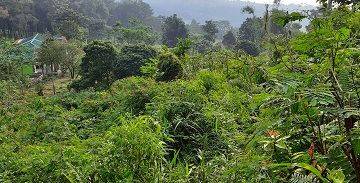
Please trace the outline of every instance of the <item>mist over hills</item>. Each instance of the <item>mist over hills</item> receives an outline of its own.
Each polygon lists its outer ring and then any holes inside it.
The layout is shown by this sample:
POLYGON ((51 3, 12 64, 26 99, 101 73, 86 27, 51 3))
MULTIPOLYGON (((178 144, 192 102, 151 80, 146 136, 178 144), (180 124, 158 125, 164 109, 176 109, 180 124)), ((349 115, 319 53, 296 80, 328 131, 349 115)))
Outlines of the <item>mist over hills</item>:
MULTIPOLYGON (((189 22, 194 19, 202 23, 207 20, 228 20, 232 25, 236 26, 240 26, 245 19, 250 16, 241 12, 241 9, 245 6, 249 5, 255 8, 255 12, 256 16, 262 16, 265 10, 265 4, 261 4, 236 0, 229 1, 231 0, 143 0, 147 3, 153 8, 155 15, 161 15, 168 16, 176 13, 177 14, 185 20, 183 21, 189 22)), ((299 11, 306 10, 315 9, 316 7, 309 5, 299 5, 291 4, 289 5, 280 5, 279 9, 283 9, 289 11, 299 11)))

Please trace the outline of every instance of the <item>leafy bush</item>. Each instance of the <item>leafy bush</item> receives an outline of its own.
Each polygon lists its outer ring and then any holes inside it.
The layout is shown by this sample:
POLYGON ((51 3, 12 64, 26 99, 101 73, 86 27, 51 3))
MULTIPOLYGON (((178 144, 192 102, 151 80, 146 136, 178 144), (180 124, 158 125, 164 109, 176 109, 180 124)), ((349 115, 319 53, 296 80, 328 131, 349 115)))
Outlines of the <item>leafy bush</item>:
POLYGON ((85 55, 82 60, 80 73, 81 77, 80 81, 75 81, 70 87, 78 91, 92 87, 99 89, 104 89, 110 86, 113 81, 114 81, 113 66, 117 61, 117 51, 113 45, 109 42, 94 41, 88 45, 84 49, 85 55))
POLYGON ((129 46, 124 46, 121 50, 119 54, 119 58, 115 65, 114 66, 114 73, 117 79, 120 79, 132 76, 140 76, 141 72, 140 68, 146 64, 149 60, 150 59, 156 57, 157 53, 154 49, 148 46, 136 45, 133 45, 129 46))
POLYGON ((147 79, 139 77, 133 77, 122 80, 120 80, 114 83, 111 89, 112 93, 116 99, 116 102, 119 102, 119 106, 124 111, 130 112, 135 115, 139 115, 143 114, 146 110, 146 105, 151 102, 151 99, 155 96, 155 92, 151 89, 156 86, 155 81, 151 79, 147 79))
POLYGON ((159 62, 157 66, 158 71, 157 80, 160 81, 172 81, 181 77, 183 71, 180 61, 174 54, 170 53, 164 53, 159 56, 159 62))
POLYGON ((69 87, 76 91, 80 91, 88 88, 103 89, 108 89, 113 82, 118 79, 121 79, 132 76, 137 76, 141 75, 140 68, 145 65, 148 59, 152 58, 156 56, 156 51, 150 47, 134 45, 130 46, 125 46, 118 52, 115 48, 110 42, 105 42, 95 41, 88 45, 84 48, 85 56, 81 64, 81 79, 73 82, 69 87))
POLYGON ((205 88, 205 90, 209 92, 209 91, 218 89, 222 84, 226 82, 226 81, 224 76, 220 74, 216 74, 205 70, 199 72, 198 77, 199 80, 201 85, 205 88))
POLYGON ((160 139, 162 135, 161 132, 161 128, 151 117, 141 117, 132 121, 123 123, 118 127, 111 130, 106 134, 105 138, 107 143, 103 151, 103 155, 104 157, 100 171, 100 176, 102 181, 107 182, 129 181, 136 182, 153 182, 161 176, 161 165, 165 152, 163 143, 160 139))
POLYGON ((245 53, 250 55, 253 56, 258 56, 260 52, 259 49, 256 45, 257 44, 247 41, 242 41, 235 46, 236 50, 241 50, 245 52, 245 53))

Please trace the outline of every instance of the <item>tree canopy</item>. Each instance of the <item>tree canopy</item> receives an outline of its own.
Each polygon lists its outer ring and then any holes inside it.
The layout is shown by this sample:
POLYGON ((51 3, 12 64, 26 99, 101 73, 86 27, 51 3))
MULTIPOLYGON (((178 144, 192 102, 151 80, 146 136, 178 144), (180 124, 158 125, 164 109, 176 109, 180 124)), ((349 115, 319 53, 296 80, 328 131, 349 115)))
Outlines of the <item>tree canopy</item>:
POLYGON ((183 39, 187 37, 188 36, 188 32, 185 25, 185 22, 175 14, 173 16, 167 17, 163 25, 163 35, 162 40, 163 44, 168 46, 171 47, 175 47, 177 44, 179 39, 183 39))

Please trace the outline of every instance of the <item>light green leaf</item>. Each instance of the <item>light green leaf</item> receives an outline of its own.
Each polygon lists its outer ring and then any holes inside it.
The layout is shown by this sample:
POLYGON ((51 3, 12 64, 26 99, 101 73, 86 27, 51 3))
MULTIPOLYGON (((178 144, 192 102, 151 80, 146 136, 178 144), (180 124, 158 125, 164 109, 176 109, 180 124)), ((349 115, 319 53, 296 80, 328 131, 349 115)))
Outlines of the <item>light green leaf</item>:
POLYGON ((345 40, 349 38, 350 36, 350 31, 351 33, 350 29, 344 27, 340 29, 339 32, 338 37, 336 37, 340 40, 345 40))
POLYGON ((345 175, 343 174, 342 170, 331 170, 329 173, 329 174, 328 178, 334 183, 344 183, 345 179, 345 175))

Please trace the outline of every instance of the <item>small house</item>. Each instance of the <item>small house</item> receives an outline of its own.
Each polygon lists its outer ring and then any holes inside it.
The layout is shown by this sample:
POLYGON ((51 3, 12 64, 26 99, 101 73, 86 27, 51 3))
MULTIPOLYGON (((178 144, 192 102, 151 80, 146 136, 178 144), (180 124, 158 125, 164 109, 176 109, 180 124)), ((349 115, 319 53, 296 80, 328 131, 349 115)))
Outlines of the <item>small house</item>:
MULTIPOLYGON (((15 41, 15 44, 18 45, 22 45, 26 46, 32 50, 32 57, 35 57, 35 54, 38 48, 39 49, 42 45, 43 43, 46 39, 48 35, 38 34, 35 35, 35 36, 27 38, 19 39, 15 41)), ((55 65, 49 66, 45 64, 35 63, 35 65, 33 65, 33 74, 38 76, 39 75, 45 75, 50 74, 55 72, 58 73, 60 69, 60 67, 59 65, 55 65)), ((61 41, 66 42, 67 42, 67 39, 63 36, 53 36, 52 39, 61 41)))

